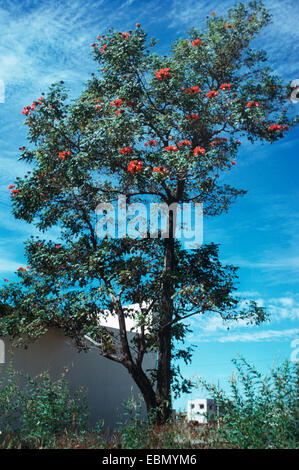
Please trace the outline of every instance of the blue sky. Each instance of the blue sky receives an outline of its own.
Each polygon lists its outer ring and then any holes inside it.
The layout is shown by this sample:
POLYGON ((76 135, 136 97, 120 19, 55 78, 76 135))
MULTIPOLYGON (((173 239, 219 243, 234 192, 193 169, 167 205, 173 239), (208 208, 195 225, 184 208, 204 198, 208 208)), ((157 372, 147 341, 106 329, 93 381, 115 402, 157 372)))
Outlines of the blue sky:
MULTIPOLYGON (((290 358, 299 330, 299 274, 298 147, 298 129, 291 131, 285 139, 273 145, 243 145, 237 164, 229 176, 230 182, 248 191, 247 195, 239 199, 225 215, 204 221, 204 241, 221 243, 221 260, 240 266, 238 291, 243 296, 256 300, 271 313, 271 322, 258 327, 241 324, 230 325, 230 330, 215 316, 190 321, 194 331, 187 340, 197 345, 192 365, 183 369, 186 376, 203 376, 225 386, 232 371, 231 358, 240 353, 264 372, 278 359, 290 358)), ((172 40, 183 35, 192 26, 199 27, 209 12, 215 10, 221 14, 235 3, 231 1, 160 0, 94 1, 43 1, 23 0, 22 2, 0 1, 0 78, 5 84, 5 102, 0 104, 1 133, 0 138, 0 278, 13 278, 13 272, 24 263, 23 242, 33 231, 32 227, 14 219, 11 213, 8 185, 25 172, 26 166, 18 160, 18 148, 26 143, 26 128, 20 109, 38 97, 53 81, 64 80, 75 96, 82 88, 85 81, 96 66, 89 55, 90 45, 97 35, 111 26, 123 31, 133 29, 136 22, 140 22, 150 35, 159 39, 158 52, 167 53, 172 40)), ((271 67, 287 81, 299 78, 297 62, 299 36, 296 0, 272 1, 266 0, 265 5, 271 9, 274 23, 263 32, 255 44, 267 50, 271 67)), ((183 396, 176 403, 177 407, 184 408, 187 397, 183 396)), ((298 112, 299 104, 293 104, 293 113, 298 112)), ((201 396, 202 392, 195 390, 191 396, 201 396)))

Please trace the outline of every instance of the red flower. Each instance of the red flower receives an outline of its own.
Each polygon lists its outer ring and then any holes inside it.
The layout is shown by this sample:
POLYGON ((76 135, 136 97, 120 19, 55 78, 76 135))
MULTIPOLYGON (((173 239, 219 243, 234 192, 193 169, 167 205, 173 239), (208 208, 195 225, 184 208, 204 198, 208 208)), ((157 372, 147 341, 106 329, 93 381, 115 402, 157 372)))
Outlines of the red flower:
POLYGON ((191 145, 191 141, 187 140, 183 140, 182 142, 178 142, 178 146, 181 147, 184 145, 191 145))
POLYGON ((218 95, 218 91, 212 90, 205 95, 209 98, 213 98, 217 96, 218 95))
POLYGON ((195 120, 195 121, 199 119, 199 116, 195 113, 191 114, 193 115, 188 115, 187 118, 187 120, 191 120, 191 119, 195 120))
POLYGON ((9 184, 8 189, 12 189, 15 188, 15 185, 10 185, 9 184))
POLYGON ((58 158, 61 158, 63 161, 66 157, 67 156, 71 156, 71 152, 69 151, 63 151, 58 154, 58 158))
POLYGON ((110 106, 114 106, 115 105, 118 109, 123 103, 122 99, 115 99, 114 101, 110 103, 110 106))
POLYGON ((169 76, 170 69, 168 68, 163 68, 165 69, 160 69, 157 73, 156 71, 155 77, 160 80, 168 78, 169 76))
POLYGON ((284 130, 288 131, 289 130, 289 126, 285 125, 281 126, 283 125, 277 124, 272 124, 274 125, 270 125, 268 129, 270 130, 268 131, 272 131, 279 130, 279 131, 284 130))
POLYGON ((196 147, 195 149, 194 147, 193 154, 196 155, 198 154, 205 155, 205 149, 201 147, 196 147))
POLYGON ((121 152, 119 153, 123 154, 127 154, 132 153, 132 148, 128 147, 125 147, 119 151, 121 152))
POLYGON ((179 149, 175 146, 168 146, 164 148, 164 151, 170 151, 177 152, 178 150, 179 149))
POLYGON ((223 90, 230 90, 231 86, 231 84, 229 83, 224 83, 220 85, 220 89, 223 90))
POLYGON ((231 165, 236 165, 236 162, 235 161, 231 161, 231 165))
POLYGON ((194 87, 189 87, 187 90, 187 91, 190 95, 199 93, 201 91, 198 86, 192 86, 194 87))
POLYGON ((199 45, 203 42, 199 39, 196 39, 192 41, 191 44, 192 47, 196 47, 194 46, 199 45))
POLYGON ((25 107, 23 107, 22 114, 25 115, 29 115, 27 114, 31 115, 30 110, 31 112, 31 107, 29 106, 25 107))
POLYGON ((140 27, 140 23, 136 23, 136 28, 139 28, 140 27))
POLYGON ((5 280, 3 281, 8 282, 8 279, 6 278, 3 279, 5 280))
POLYGON ((132 160, 134 161, 130 161, 127 168, 127 171, 133 174, 134 172, 134 170, 137 174, 141 171, 143 163, 142 162, 137 160, 132 160))
POLYGON ((167 169, 159 166, 160 167, 155 167, 153 168, 153 172, 159 172, 163 174, 165 174, 167 171, 167 169))
POLYGON ((58 249, 60 248, 60 244, 55 244, 55 248, 58 249))
POLYGON ((148 145, 155 147, 157 143, 157 140, 150 140, 144 144, 147 148, 148 145))
POLYGON ((127 32, 123 32, 122 35, 122 37, 126 39, 127 41, 128 37, 130 37, 130 34, 127 32))
POLYGON ((246 107, 248 108, 255 107, 259 107, 259 103, 258 102, 250 101, 248 103, 247 101, 246 107))

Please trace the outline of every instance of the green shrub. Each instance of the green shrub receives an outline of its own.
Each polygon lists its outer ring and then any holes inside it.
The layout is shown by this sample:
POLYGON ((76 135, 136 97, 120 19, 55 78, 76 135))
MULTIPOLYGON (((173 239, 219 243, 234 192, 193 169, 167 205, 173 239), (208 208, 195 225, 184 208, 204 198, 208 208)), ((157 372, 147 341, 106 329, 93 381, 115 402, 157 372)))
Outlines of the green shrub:
POLYGON ((119 427, 112 437, 111 441, 116 447, 120 447, 124 449, 173 449, 190 448, 190 442, 184 435, 183 426, 170 420, 163 425, 156 425, 154 413, 143 420, 141 415, 142 399, 136 400, 133 395, 124 403, 124 419, 119 423, 119 427))
POLYGON ((242 448, 248 449, 271 448, 298 448, 298 367, 287 361, 272 368, 268 375, 264 376, 259 372, 243 358, 233 360, 237 370, 237 374, 231 378, 231 392, 228 394, 211 384, 202 381, 203 386, 212 395, 220 412, 220 417, 214 418, 217 422, 214 440, 214 447, 242 448))
POLYGON ((51 380, 49 373, 45 371, 36 377, 32 378, 27 374, 14 371, 11 365, 4 371, 0 369, 0 447, 48 447, 55 446, 55 442, 64 432, 83 433, 87 430, 88 422, 87 399, 82 389, 78 389, 75 393, 71 394, 68 383, 65 377, 66 371, 55 381, 51 380))

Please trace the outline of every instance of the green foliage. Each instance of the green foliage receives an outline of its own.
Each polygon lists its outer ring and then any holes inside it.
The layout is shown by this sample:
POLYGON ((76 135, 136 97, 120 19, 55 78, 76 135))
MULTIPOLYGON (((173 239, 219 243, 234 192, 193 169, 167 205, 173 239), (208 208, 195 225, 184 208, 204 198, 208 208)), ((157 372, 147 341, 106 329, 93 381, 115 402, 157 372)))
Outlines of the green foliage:
POLYGON ((115 432, 112 441, 117 442, 120 447, 124 449, 144 449, 148 448, 159 449, 177 449, 184 448, 187 444, 185 439, 182 439, 181 433, 182 429, 174 424, 170 418, 162 427, 155 424, 155 414, 160 412, 158 409, 152 411, 146 419, 142 418, 141 413, 142 406, 144 406, 141 400, 136 400, 133 394, 123 405, 125 418, 119 423, 119 427, 115 432))
POLYGON ((79 432, 82 437, 87 428, 89 415, 88 413, 86 397, 81 388, 72 394, 64 373, 56 380, 51 380, 49 373, 45 371, 36 377, 32 378, 27 374, 14 371, 10 365, 5 371, 1 370, 0 377, 0 447, 49 447, 54 446, 56 441, 65 432, 72 434, 79 432))
POLYGON ((268 375, 264 376, 259 372, 243 358, 233 360, 237 370, 237 376, 233 375, 231 379, 231 393, 227 393, 213 385, 202 381, 203 385, 215 400, 217 406, 220 411, 220 418, 214 418, 218 424, 216 428, 214 442, 217 447, 256 449, 267 448, 299 448, 298 422, 299 414, 299 383, 298 366, 286 361, 273 367, 268 375))

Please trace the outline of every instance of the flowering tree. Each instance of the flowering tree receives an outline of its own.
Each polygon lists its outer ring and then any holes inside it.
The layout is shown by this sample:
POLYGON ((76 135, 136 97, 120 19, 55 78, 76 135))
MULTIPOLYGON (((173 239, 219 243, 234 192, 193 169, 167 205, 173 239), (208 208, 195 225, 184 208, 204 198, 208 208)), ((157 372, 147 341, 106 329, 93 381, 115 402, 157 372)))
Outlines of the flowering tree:
POLYGON ((265 53, 249 48, 250 42, 271 19, 261 3, 252 2, 247 8, 241 3, 229 11, 225 18, 211 13, 203 30, 191 29, 187 39, 177 39, 169 56, 161 56, 151 51, 157 41, 148 41, 145 31, 137 23, 135 31, 120 33, 111 29, 91 45, 94 58, 100 68, 99 74, 93 74, 81 96, 75 101, 69 101, 62 83, 52 85, 48 93, 23 110, 31 146, 21 148, 21 158, 33 165, 33 170, 10 186, 14 215, 45 231, 54 226, 60 228, 60 240, 48 241, 32 237, 26 244, 27 267, 18 269, 19 283, 7 283, 0 292, 0 300, 11 307, 1 313, 0 335, 8 335, 17 342, 22 338, 34 339, 45 333, 50 326, 57 326, 75 340, 79 350, 95 346, 102 355, 125 366, 141 391, 148 410, 157 410, 160 422, 168 418, 171 408, 171 388, 176 392, 189 390, 190 382, 181 376, 175 359, 191 360, 191 349, 183 346, 188 317, 216 312, 225 320, 243 319, 258 324, 266 319, 266 313, 253 302, 241 310, 239 298, 235 296, 236 267, 222 265, 218 258, 218 248, 214 243, 189 252, 174 236, 174 214, 169 212, 169 238, 121 239, 97 238, 95 209, 100 202, 110 202, 124 194, 129 202, 155 201, 167 203, 203 202, 205 216, 222 214, 243 191, 232 187, 221 180, 221 173, 233 169, 242 137, 255 141, 274 142, 284 136, 294 122, 288 119, 285 107, 287 88, 265 63, 265 53), (108 310, 118 319, 119 334, 100 325, 108 310), (144 356, 151 350, 157 351, 157 369, 144 370, 144 356), (126 320, 134 318, 137 330, 132 343, 128 338, 126 320))

